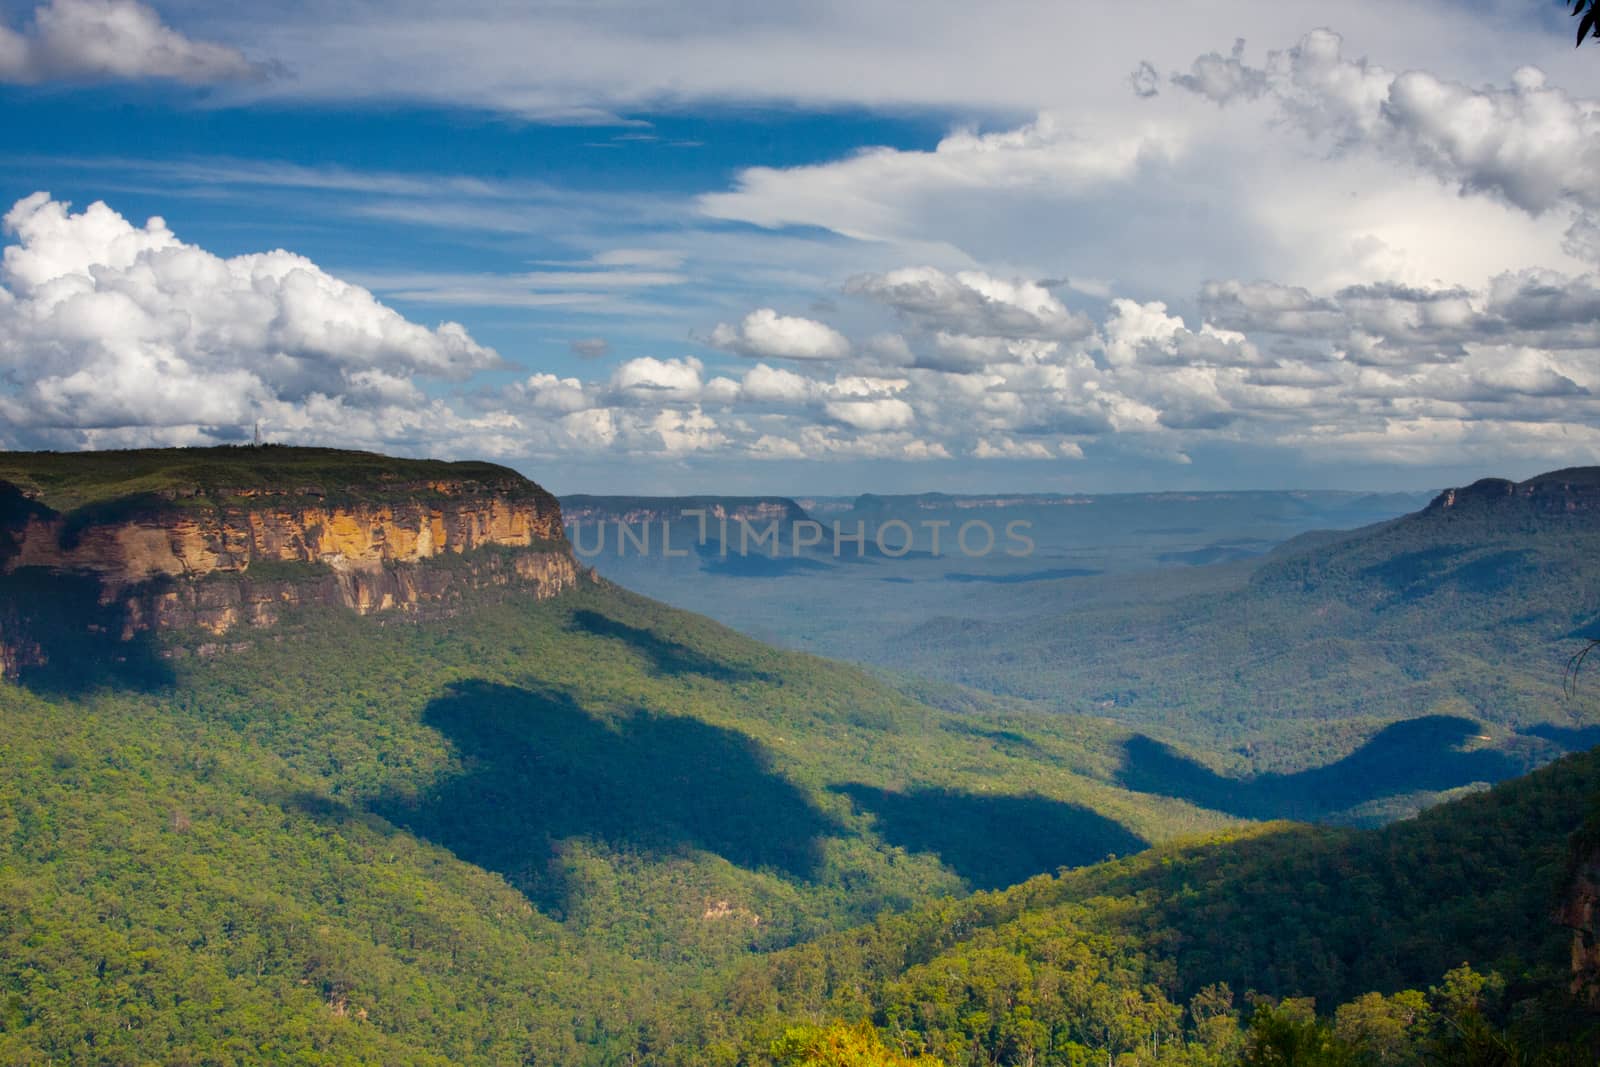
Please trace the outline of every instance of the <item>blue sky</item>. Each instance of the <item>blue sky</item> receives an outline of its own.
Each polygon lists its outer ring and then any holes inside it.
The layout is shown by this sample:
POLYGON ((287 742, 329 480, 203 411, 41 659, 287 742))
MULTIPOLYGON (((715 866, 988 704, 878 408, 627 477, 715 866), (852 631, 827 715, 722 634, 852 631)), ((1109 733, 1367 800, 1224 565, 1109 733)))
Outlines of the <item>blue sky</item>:
POLYGON ((1154 5, 1135 22, 1119 4, 822 4, 755 12, 739 5, 273 5, 235 11, 211 5, 55 0, 0 9, 0 98, 8 130, 0 171, 8 253, 0 279, 0 442, 9 447, 101 447, 234 440, 258 418, 273 439, 506 461, 559 491, 785 492, 1256 487, 1423 487, 1600 461, 1599 192, 1597 53, 1573 51, 1560 5, 1419 3, 1154 5))
MULTIPOLYGON (((41 188, 79 205, 102 199, 130 219, 164 216, 185 239, 224 257, 286 246, 342 277, 415 273, 424 263, 429 271, 504 274, 581 261, 643 235, 666 244, 685 221, 678 213, 649 210, 727 186, 745 166, 791 167, 835 159, 867 144, 926 150, 936 144, 944 129, 936 117, 884 117, 863 113, 717 109, 714 114, 639 116, 648 127, 547 125, 496 114, 437 108, 202 107, 171 93, 137 92, 138 107, 103 88, 4 87, 0 99, 23 133, 0 173, 6 205, 41 188), (505 184, 534 183, 573 198, 576 217, 509 232, 427 225, 427 220, 364 216, 376 199, 362 179, 409 175, 425 180, 458 177, 505 184), (278 172, 295 168, 314 178, 343 177, 351 189, 311 189, 278 172), (588 203, 599 197, 634 200, 641 217, 629 218, 588 203)), ((582 369, 566 340, 596 333, 594 317, 553 311, 507 313, 458 304, 408 301, 402 296, 387 301, 414 318, 456 317, 518 364, 566 373, 582 369)), ((613 343, 620 355, 661 355, 663 345, 681 349, 688 335, 648 321, 630 325, 613 343)), ((433 191, 414 197, 382 198, 389 207, 427 207, 433 191)), ((699 224, 712 231, 757 229, 709 220, 699 224)), ((818 231, 808 239, 827 243, 831 236, 818 231)), ((726 314, 747 310, 731 299, 726 314)))

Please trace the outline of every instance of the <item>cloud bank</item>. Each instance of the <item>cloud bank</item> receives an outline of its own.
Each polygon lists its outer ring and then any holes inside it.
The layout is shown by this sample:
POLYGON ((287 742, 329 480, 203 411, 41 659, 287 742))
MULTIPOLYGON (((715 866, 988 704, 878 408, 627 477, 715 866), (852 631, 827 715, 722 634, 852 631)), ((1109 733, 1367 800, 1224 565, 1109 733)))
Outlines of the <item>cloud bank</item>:
POLYGON ((3 219, 12 242, 0 266, 0 414, 9 446, 70 447, 239 440, 259 418, 274 439, 518 458, 595 455, 1074 462, 1088 455, 1123 453, 1182 463, 1197 448, 1228 446, 1296 451, 1320 459, 1434 463, 1447 456, 1600 458, 1600 276, 1508 271, 1481 289, 1370 284, 1321 293, 1271 282, 1215 281, 1198 293, 1194 318, 1158 302, 1112 297, 1097 317, 1068 309, 1040 283, 917 266, 847 281, 840 296, 900 322, 906 334, 875 334, 854 345, 830 325, 757 308, 724 337, 738 355, 722 370, 693 355, 632 357, 591 379, 538 372, 508 381, 504 361, 457 324, 419 325, 303 257, 281 250, 223 258, 181 240, 157 217, 137 227, 101 202, 78 212, 40 192, 18 202, 3 219))
POLYGON ((799 166, 745 168, 724 187, 689 198, 594 196, 511 181, 246 166, 183 164, 186 180, 332 198, 355 217, 431 227, 442 238, 492 233, 507 244, 608 222, 610 243, 518 261, 508 273, 372 274, 345 281, 284 249, 225 259, 181 240, 158 218, 137 226, 98 203, 77 214, 43 193, 22 199, 5 218, 10 243, 0 273, 0 431, 7 444, 57 447, 235 439, 258 417, 275 439, 518 459, 873 460, 1049 465, 1176 463, 1220 455, 1317 464, 1550 465, 1600 461, 1600 186, 1600 106, 1529 67, 1487 81, 1358 56, 1338 33, 1297 29, 1271 39, 1297 43, 1262 54, 1241 43, 1195 57, 1193 47, 1098 72, 1082 107, 1058 96, 984 127, 957 124, 924 149, 870 148, 799 166), (561 314, 551 366, 514 367, 460 324, 411 322, 398 308, 503 309, 545 324, 561 314))

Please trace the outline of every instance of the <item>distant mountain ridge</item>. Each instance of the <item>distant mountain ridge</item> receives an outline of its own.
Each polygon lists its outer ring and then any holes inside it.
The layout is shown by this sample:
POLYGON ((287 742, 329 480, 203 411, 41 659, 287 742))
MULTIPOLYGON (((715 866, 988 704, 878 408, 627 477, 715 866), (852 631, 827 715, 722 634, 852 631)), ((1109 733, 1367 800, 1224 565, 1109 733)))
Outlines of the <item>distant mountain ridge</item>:
POLYGON ((1553 536, 1600 536, 1600 466, 1551 471, 1520 482, 1488 477, 1462 487, 1443 490, 1421 511, 1348 532, 1306 534, 1279 547, 1252 579, 1263 586, 1291 574, 1317 585, 1337 576, 1349 584, 1348 594, 1355 595, 1359 587, 1383 589, 1405 588, 1405 595, 1414 598, 1444 582, 1454 582, 1472 592, 1491 593, 1514 585, 1519 575, 1532 576, 1533 559, 1541 552, 1569 547, 1565 542, 1544 543, 1553 536))
MULTIPOLYGON (((1130 752, 1130 780, 1200 800, 1199 782, 1209 798, 1261 774, 1300 791, 1283 813, 1332 813, 1344 783, 1299 773, 1349 757, 1395 724, 1436 715, 1478 727, 1463 732, 1465 750, 1428 743, 1409 757, 1430 789, 1496 779, 1588 741, 1600 716, 1593 691, 1563 692, 1564 667, 1585 636, 1600 634, 1600 468, 1571 468, 1516 482, 1492 478, 1442 492, 1416 512, 1351 530, 1306 533, 1282 543, 1255 565, 1163 601, 1092 603, 1077 588, 1042 584, 1018 595, 1012 617, 993 621, 930 618, 889 648, 901 669, 1082 713, 1109 715, 1200 753, 1228 755, 1208 769, 1191 764, 1180 780, 1172 772, 1181 762, 1154 749, 1130 752), (1211 778, 1227 762, 1240 778, 1211 778)), ((1407 757, 1386 747, 1394 791, 1404 791, 1407 757)))
POLYGON ((805 508, 790 498, 779 496, 730 496, 702 495, 659 497, 649 496, 573 494, 562 498, 563 515, 567 523, 622 522, 628 523, 697 521, 702 518, 756 521, 779 520, 785 522, 804 521, 810 517, 805 508))
POLYGON ((1573 467, 1545 473, 1519 483, 1499 478, 1484 478, 1465 487, 1444 490, 1429 506, 1428 512, 1503 506, 1527 505, 1538 511, 1586 511, 1600 508, 1600 467, 1573 467))

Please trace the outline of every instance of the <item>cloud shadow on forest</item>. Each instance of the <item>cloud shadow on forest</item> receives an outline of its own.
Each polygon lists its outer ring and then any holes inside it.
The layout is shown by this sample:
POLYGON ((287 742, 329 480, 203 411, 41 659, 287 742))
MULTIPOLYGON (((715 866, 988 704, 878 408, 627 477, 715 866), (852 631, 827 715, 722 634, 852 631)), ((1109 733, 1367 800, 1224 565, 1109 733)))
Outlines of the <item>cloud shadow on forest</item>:
POLYGON ((740 681, 767 677, 761 672, 734 666, 700 652, 688 646, 662 637, 649 629, 633 626, 596 611, 584 609, 573 612, 571 627, 574 631, 594 636, 622 641, 649 660, 654 671, 663 676, 677 677, 694 674, 720 681, 740 681))
POLYGON ((857 809, 873 814, 878 834, 889 843, 913 852, 932 852, 976 889, 993 889, 1012 885, 1038 874, 1055 872, 1058 868, 1082 866, 1143 849, 1148 843, 1111 819, 1082 806, 1033 795, 982 795, 930 787, 898 793, 853 782, 832 787, 850 798, 857 809))
POLYGON ((766 751, 745 735, 691 719, 638 710, 604 720, 587 713, 566 695, 475 681, 456 684, 426 707, 423 721, 449 739, 461 759, 461 770, 416 798, 389 798, 375 807, 380 815, 467 861, 503 874, 546 911, 563 911, 567 888, 559 867, 559 843, 583 837, 620 849, 669 854, 689 849, 709 851, 747 869, 769 869, 789 878, 809 878, 820 859, 820 839, 837 828, 800 789, 772 769, 766 751))
POLYGON ((1202 807, 1252 819, 1319 819, 1367 802, 1418 791, 1451 789, 1477 782, 1496 782, 1525 772, 1522 762, 1489 749, 1465 750, 1461 745, 1481 732, 1478 722, 1455 716, 1427 716, 1390 724, 1349 755, 1326 765, 1288 774, 1266 774, 1246 779, 1222 776, 1164 744, 1145 735, 1136 735, 1125 744, 1125 762, 1117 780, 1122 786, 1135 791, 1184 799, 1202 807))

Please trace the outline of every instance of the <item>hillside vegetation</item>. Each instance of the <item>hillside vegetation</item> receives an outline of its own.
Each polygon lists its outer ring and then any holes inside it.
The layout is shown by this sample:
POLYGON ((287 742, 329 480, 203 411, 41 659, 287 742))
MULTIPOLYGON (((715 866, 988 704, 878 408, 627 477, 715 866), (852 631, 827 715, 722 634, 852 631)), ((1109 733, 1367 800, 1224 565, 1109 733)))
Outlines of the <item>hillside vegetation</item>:
POLYGON ((160 499, 170 504, 209 503, 219 491, 267 491, 313 487, 334 498, 357 496, 368 502, 381 502, 387 488, 404 489, 410 497, 418 485, 433 482, 474 482, 500 493, 547 495, 540 488, 510 469, 486 462, 405 459, 366 452, 321 448, 267 445, 256 447, 220 447, 200 449, 152 449, 91 452, 0 452, 0 480, 11 484, 36 503, 66 515, 94 505, 100 513, 113 505, 160 499))
POLYGON ((90 689, 0 687, 0 1062, 603 1062, 637 1036, 669 991, 700 986, 729 964, 930 899, 1224 824, 1222 816, 1108 785, 1116 748, 1093 723, 1049 723, 1032 730, 919 706, 854 669, 763 647, 717 626, 600 584, 552 601, 490 604, 454 619, 385 625, 332 610, 306 611, 212 659, 178 656, 161 679, 127 674, 90 689), (938 825, 906 818, 909 797, 940 796, 938 825))
POLYGON ((494 605, 465 618, 418 627, 315 611, 223 659, 177 658, 170 685, 63 693, 0 689, 0 1062, 323 1063, 793 1063, 857 1043, 961 1063, 1076 1063, 1107 1050, 1150 1064, 1181 1049, 1240 1049, 1245 992, 1316 996, 1321 1005, 1434 983, 1465 960, 1507 984, 1495 1011, 1541 1012, 1562 985, 1564 933, 1548 921, 1570 834, 1600 794, 1600 758, 1585 755, 1378 832, 1270 825, 1214 836, 1217 816, 1096 782, 1104 740, 934 712, 850 669, 762 647, 703 621, 601 585, 538 605, 494 605), (1040 841, 1056 841, 1069 865, 1186 829, 1191 836, 1134 856, 969 897, 965 888, 1040 862, 1040 841), (803 1028, 832 1017, 875 1024, 877 1037, 803 1028))
POLYGON ((1600 809, 1600 752, 1571 756, 1531 775, 1379 830, 1342 830, 1273 824, 1198 842, 1175 842, 1128 858, 913 910, 849 934, 829 936, 748 967, 717 1001, 698 1003, 686 1015, 709 1020, 699 1040, 737 1062, 761 1062, 795 1020, 840 1018, 876 1027, 890 1046, 910 1055, 929 1053, 950 1064, 1220 1063, 1593 1063, 1600 1054, 1594 1017, 1567 994, 1569 932, 1552 921, 1556 903, 1571 882, 1573 834, 1600 809), (1305 1058, 1274 1059, 1261 1045, 1272 1028, 1299 1031, 1305 1058), (1313 1010, 1319 1005, 1331 1027, 1320 1034, 1313 1010))

